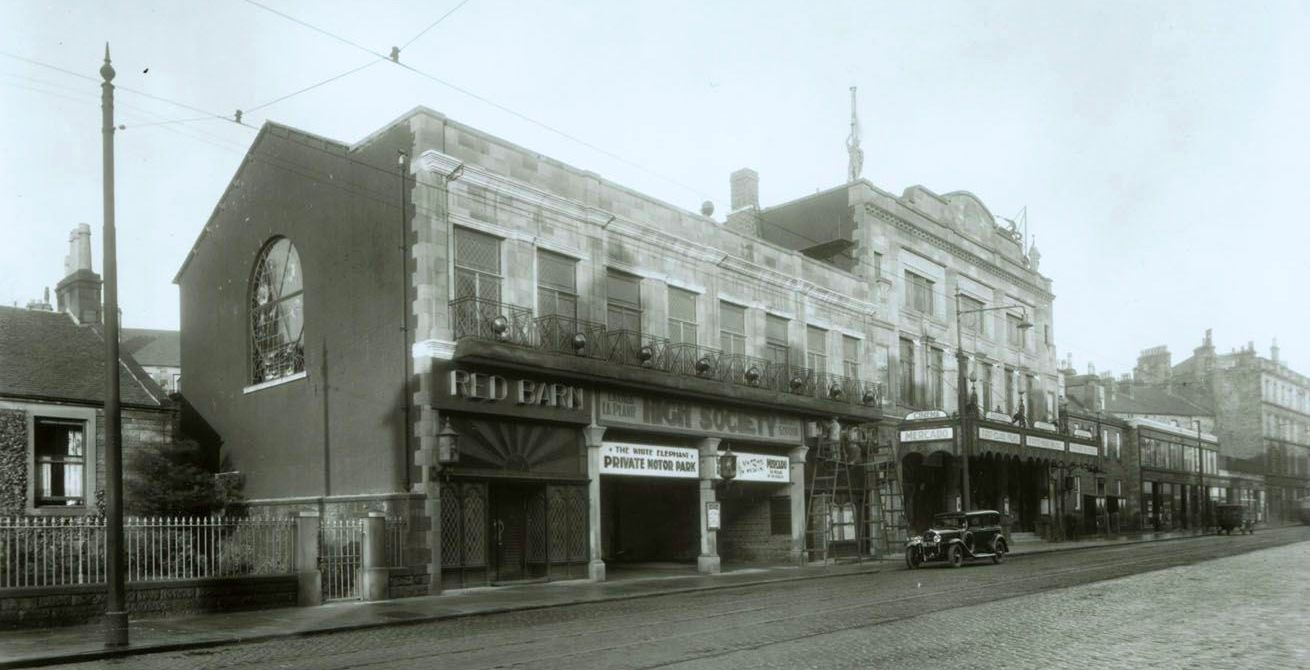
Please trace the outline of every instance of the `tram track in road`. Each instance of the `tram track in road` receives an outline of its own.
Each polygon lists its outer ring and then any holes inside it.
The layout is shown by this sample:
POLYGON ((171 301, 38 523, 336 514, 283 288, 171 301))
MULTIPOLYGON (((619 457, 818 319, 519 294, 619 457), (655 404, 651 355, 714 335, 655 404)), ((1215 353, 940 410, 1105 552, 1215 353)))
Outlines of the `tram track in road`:
POLYGON ((1016 555, 1000 566, 977 564, 960 569, 944 567, 909 571, 898 565, 871 572, 690 591, 478 615, 223 647, 227 650, 138 656, 131 667, 153 668, 190 667, 219 668, 277 667, 322 670, 329 668, 362 668, 459 667, 464 669, 517 667, 548 668, 662 668, 703 659, 731 666, 715 659, 753 650, 786 649, 777 645, 888 624, 959 607, 967 607, 1158 570, 1309 540, 1310 528, 1272 530, 1241 537, 1199 536, 1172 541, 1100 546, 1077 550, 1016 555))
MULTIPOLYGON (((956 583, 926 591, 916 587, 915 593, 815 609, 811 607, 785 615, 718 625, 713 630, 719 634, 791 623, 807 619, 840 617, 865 611, 866 617, 853 617, 850 625, 824 625, 812 632, 774 636, 765 644, 732 645, 723 649, 649 665, 631 666, 655 668, 823 635, 898 621, 945 609, 1019 597, 1044 590, 1066 586, 1071 577, 1112 569, 1117 574, 1091 579, 1074 579, 1074 583, 1088 583, 1167 568, 1287 544, 1282 536, 1267 533, 1254 543, 1246 543, 1237 551, 1216 551, 1214 544, 1202 544, 1207 536, 1148 546, 1132 545, 1150 551, 1152 555, 1126 560, 1120 556, 1085 564, 1016 577, 1004 571, 986 571, 995 577, 978 584, 960 585, 956 583), (944 604, 912 609, 909 613, 885 615, 879 611, 912 604, 917 601, 944 604), (977 599, 978 594, 1002 592, 997 598, 977 599)), ((645 645, 664 645, 704 635, 706 628, 700 624, 709 619, 747 615, 770 609, 769 603, 794 600, 794 594, 744 594, 752 599, 749 607, 697 616, 643 622, 646 630, 664 630, 669 623, 684 631, 644 636, 618 644, 592 646, 569 644, 571 650, 556 654, 536 654, 531 657, 533 665, 598 654, 622 656, 624 652, 645 645)), ((499 645, 447 652, 440 655, 467 667, 499 668, 517 666, 523 662, 479 664, 470 655, 518 651, 537 643, 567 640, 578 642, 595 637, 604 638, 631 630, 631 622, 562 635, 535 636, 499 645)), ((834 584, 819 596, 823 600, 828 593, 849 593, 854 590, 844 584, 834 584)), ((1126 546, 1088 548, 1087 552, 1119 554, 1126 546)), ((942 576, 983 572, 979 569, 962 571, 942 569, 942 576)), ((401 659, 393 656, 382 664, 427 657, 423 655, 401 659)), ((868 574, 838 578, 843 581, 869 579, 868 574)), ((633 622, 642 619, 641 613, 623 617, 633 622)), ((1044 554, 1014 557, 1025 562, 1044 554)), ((1240 538, 1226 538, 1225 548, 1240 538)), ((705 594, 722 595, 722 590, 705 594)), ((921 573, 925 577, 935 571, 921 573)), ((752 588, 743 586, 731 590, 752 588)))

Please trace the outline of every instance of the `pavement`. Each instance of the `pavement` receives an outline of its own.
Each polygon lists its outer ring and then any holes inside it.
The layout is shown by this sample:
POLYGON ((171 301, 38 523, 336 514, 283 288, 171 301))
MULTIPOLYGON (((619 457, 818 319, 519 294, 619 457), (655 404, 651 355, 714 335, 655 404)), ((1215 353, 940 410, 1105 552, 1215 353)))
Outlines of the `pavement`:
MULTIPOLYGON (((373 602, 338 602, 317 607, 219 613, 136 620, 131 622, 131 645, 125 648, 105 649, 101 627, 94 625, 44 629, 0 631, 0 668, 32 667, 210 647, 324 633, 363 630, 399 624, 428 622, 465 617, 740 587, 862 574, 904 569, 900 555, 879 560, 823 565, 726 568, 720 575, 688 574, 663 566, 614 569, 607 582, 571 581, 449 591, 442 595, 373 602)), ((1071 542, 1016 542, 1010 551, 1015 556, 1115 545, 1199 537, 1199 533, 1145 533, 1071 542)))

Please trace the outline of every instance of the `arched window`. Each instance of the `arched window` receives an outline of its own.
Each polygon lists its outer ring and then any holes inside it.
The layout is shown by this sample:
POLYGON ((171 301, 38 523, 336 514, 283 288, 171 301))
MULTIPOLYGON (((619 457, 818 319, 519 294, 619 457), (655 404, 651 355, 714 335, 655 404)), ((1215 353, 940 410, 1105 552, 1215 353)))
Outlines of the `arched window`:
POLYGON ((288 239, 280 237, 268 242, 257 258, 250 291, 251 382, 257 384, 289 376, 304 371, 303 327, 303 282, 299 257, 295 248, 288 239))

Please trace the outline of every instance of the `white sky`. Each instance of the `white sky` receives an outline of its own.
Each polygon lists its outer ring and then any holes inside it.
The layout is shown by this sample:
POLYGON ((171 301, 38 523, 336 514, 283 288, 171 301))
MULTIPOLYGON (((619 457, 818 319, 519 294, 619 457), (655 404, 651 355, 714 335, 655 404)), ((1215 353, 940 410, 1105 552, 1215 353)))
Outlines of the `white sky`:
MULTIPOLYGON (((708 195, 725 214, 729 172, 743 166, 760 171, 762 204, 772 205, 845 180, 849 85, 859 86, 867 179, 892 193, 920 183, 937 192, 971 190, 999 215, 1012 216, 1024 206, 1057 296, 1055 333, 1061 356, 1072 351, 1077 366, 1128 372, 1141 348, 1166 343, 1181 361, 1211 326, 1221 352, 1253 340, 1263 354, 1277 336, 1285 359, 1310 374, 1309 308, 1302 287, 1310 236, 1299 198, 1310 177, 1305 156, 1310 146, 1310 3, 944 2, 937 3, 660 1, 643 3, 471 1, 404 51, 402 61, 696 189, 697 193, 603 155, 387 62, 246 116, 256 126, 267 118, 350 143, 419 105, 694 211, 708 195)), ((253 107, 370 61, 370 55, 242 1, 57 3, 14 0, 0 4, 0 50, 97 77, 105 40, 111 42, 118 84, 223 114, 253 107)), ((81 221, 92 224, 96 271, 101 271, 100 113, 98 84, 0 55, 0 304, 25 303, 62 278, 68 231, 81 221)), ((120 300, 127 326, 177 328, 178 298, 172 278, 256 133, 220 119, 144 128, 132 126, 198 114, 119 90, 117 146, 120 300)), ((265 1, 281 11, 381 52, 404 43, 459 2, 265 1)))

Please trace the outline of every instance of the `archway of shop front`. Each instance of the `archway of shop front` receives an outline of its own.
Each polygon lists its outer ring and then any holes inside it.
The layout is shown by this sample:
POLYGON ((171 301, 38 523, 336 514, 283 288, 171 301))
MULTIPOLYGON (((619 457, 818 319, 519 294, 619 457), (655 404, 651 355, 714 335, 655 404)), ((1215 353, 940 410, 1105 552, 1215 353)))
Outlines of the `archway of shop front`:
POLYGON ((1037 530, 1037 521, 1041 514, 1041 501, 1049 496, 1048 483, 1049 463, 1048 459, 987 452, 973 456, 970 460, 970 484, 972 508, 977 509, 989 509, 999 511, 1005 514, 1012 532, 1033 532, 1037 530))
POLYGON ((917 451, 906 454, 902 459, 903 491, 906 518, 912 535, 922 532, 930 526, 933 516, 940 513, 956 511, 956 499, 959 494, 961 472, 958 458, 948 452, 939 450, 926 454, 917 451))
POLYGON ((602 512, 601 516, 603 557, 611 573, 664 571, 681 572, 696 572, 699 552, 699 481, 694 479, 654 478, 619 476, 603 476, 601 483, 602 512))

